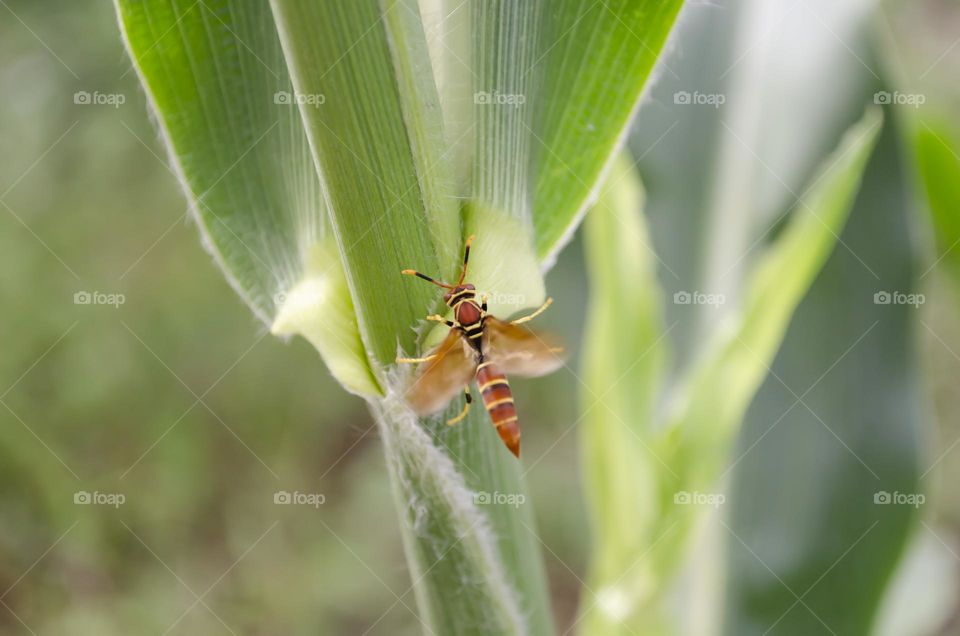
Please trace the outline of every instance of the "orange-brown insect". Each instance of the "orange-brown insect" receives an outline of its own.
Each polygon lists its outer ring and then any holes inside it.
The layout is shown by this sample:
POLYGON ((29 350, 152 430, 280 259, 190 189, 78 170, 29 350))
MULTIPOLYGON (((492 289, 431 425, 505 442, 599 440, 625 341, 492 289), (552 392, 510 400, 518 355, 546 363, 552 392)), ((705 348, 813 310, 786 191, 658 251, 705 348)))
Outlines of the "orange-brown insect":
POLYGON ((478 304, 475 286, 464 282, 466 275, 472 236, 466 242, 462 271, 456 285, 440 282, 414 270, 402 270, 403 274, 417 276, 448 291, 444 295, 444 301, 453 311, 454 320, 450 321, 436 314, 426 318, 446 324, 450 330, 444 341, 430 354, 422 358, 397 358, 398 363, 421 363, 416 379, 408 394, 408 401, 419 415, 432 414, 444 408, 459 390, 464 390, 465 404, 460 414, 447 422, 452 425, 466 417, 472 401, 469 384, 474 375, 485 406, 502 441, 515 456, 519 457, 520 441, 520 427, 512 393, 505 373, 534 377, 550 373, 563 365, 562 350, 548 337, 540 335, 518 325, 532 319, 544 311, 553 302, 549 297, 541 307, 528 316, 509 322, 502 321, 487 313, 487 298, 483 296, 478 304))

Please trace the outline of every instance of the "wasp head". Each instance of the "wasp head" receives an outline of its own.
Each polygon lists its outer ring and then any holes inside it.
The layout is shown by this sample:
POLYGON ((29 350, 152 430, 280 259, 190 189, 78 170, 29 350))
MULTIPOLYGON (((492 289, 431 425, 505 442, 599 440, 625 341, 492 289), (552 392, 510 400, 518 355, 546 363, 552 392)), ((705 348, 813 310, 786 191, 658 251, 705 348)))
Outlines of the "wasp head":
POLYGON ((462 284, 454 287, 449 291, 444 294, 444 302, 451 307, 462 300, 469 300, 475 298, 475 286, 472 284, 462 284))

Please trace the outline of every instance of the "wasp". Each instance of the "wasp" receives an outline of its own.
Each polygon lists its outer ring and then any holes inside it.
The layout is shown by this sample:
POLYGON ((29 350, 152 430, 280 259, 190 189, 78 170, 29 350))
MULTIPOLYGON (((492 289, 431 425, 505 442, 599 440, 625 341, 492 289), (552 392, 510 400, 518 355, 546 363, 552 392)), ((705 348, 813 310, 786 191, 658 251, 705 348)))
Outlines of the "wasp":
POLYGON ((446 290, 443 297, 445 304, 452 309, 453 321, 438 315, 429 315, 426 319, 444 324, 450 329, 442 343, 427 356, 419 358, 397 358, 397 363, 420 363, 415 380, 407 395, 408 401, 417 415, 429 415, 440 411, 462 390, 466 399, 462 411, 446 423, 453 425, 465 419, 472 402, 470 383, 474 378, 486 409, 503 443, 518 459, 520 450, 520 425, 511 389, 506 374, 534 377, 547 374, 563 365, 562 349, 552 337, 536 333, 520 325, 534 319, 552 304, 550 297, 535 311, 524 317, 506 322, 490 315, 487 310, 488 296, 478 298, 475 286, 465 281, 473 236, 466 241, 462 269, 457 283, 453 285, 436 280, 415 270, 403 270, 401 274, 415 276, 446 290))

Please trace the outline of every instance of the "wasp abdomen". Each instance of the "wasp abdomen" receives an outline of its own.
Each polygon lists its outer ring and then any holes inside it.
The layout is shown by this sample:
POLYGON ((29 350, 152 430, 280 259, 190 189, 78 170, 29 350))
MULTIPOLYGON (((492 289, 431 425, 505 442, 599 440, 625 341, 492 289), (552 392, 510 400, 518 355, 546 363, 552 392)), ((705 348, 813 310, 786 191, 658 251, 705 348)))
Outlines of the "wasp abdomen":
POLYGON ((515 456, 519 457, 520 435, 520 429, 511 389, 505 375, 498 370, 492 362, 482 362, 477 368, 476 379, 484 404, 501 439, 508 448, 515 456))

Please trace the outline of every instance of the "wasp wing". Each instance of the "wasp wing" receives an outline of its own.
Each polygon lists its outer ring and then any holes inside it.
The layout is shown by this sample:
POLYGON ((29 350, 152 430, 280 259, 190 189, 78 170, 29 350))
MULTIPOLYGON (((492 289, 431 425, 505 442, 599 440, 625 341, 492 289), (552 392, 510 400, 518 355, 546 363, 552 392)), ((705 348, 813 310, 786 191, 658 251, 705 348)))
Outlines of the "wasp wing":
POLYGON ((444 408, 456 394, 463 391, 464 386, 470 382, 476 369, 476 359, 458 330, 451 329, 442 343, 431 354, 433 358, 421 364, 417 371, 416 377, 407 394, 407 400, 416 413, 420 415, 432 414, 444 408))
POLYGON ((486 357, 497 364, 503 373, 534 377, 548 374, 563 366, 565 360, 564 349, 557 338, 549 334, 538 333, 517 325, 487 316, 484 323, 483 349, 486 357))

